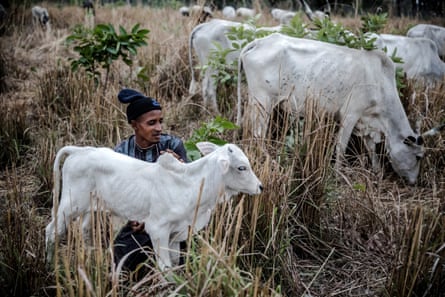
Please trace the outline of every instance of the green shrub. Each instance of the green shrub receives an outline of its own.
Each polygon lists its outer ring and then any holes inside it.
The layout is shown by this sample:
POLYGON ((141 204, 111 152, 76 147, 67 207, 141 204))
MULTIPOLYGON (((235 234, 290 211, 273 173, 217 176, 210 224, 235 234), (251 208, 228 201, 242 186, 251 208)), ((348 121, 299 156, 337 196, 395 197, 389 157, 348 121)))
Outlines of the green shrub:
POLYGON ((192 161, 199 159, 201 155, 197 147, 196 148, 196 143, 203 141, 208 141, 214 143, 218 145, 222 145, 226 143, 222 138, 223 133, 230 130, 234 130, 238 128, 238 126, 231 122, 217 115, 217 117, 211 121, 207 123, 202 123, 199 129, 195 130, 193 134, 184 144, 187 151, 188 159, 192 161))
POLYGON ((126 65, 132 66, 132 56, 137 55, 137 48, 147 44, 145 40, 147 39, 147 35, 150 31, 147 29, 139 29, 140 24, 136 24, 129 33, 121 26, 119 26, 119 34, 117 34, 112 24, 98 24, 94 29, 88 29, 81 25, 75 26, 73 34, 67 37, 67 44, 74 44, 74 50, 79 53, 80 57, 79 59, 71 61, 72 70, 75 71, 81 66, 89 73, 95 77, 98 82, 101 75, 98 70, 99 66, 106 70, 106 76, 104 86, 104 91, 106 88, 111 64, 120 57, 126 65))

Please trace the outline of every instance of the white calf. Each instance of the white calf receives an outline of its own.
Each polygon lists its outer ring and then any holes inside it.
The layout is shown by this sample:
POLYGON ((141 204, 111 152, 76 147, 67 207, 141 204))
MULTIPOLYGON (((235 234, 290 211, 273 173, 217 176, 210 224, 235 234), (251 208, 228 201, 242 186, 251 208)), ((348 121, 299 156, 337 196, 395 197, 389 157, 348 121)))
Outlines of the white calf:
POLYGON ((179 252, 179 243, 187 238, 189 225, 197 232, 206 226, 217 203, 226 200, 240 192, 250 194, 259 194, 262 190, 262 184, 253 172, 248 159, 241 149, 233 144, 227 144, 221 147, 208 143, 201 143, 197 145, 205 156, 197 161, 185 164, 180 162, 170 154, 163 154, 156 163, 149 163, 115 152, 108 148, 65 146, 57 153, 54 165, 54 179, 52 220, 46 227, 47 260, 51 262, 54 246, 55 236, 64 234, 69 223, 80 216, 96 209, 104 208, 116 216, 129 220, 134 220, 145 223, 146 232, 150 235, 159 267, 163 270, 172 266, 171 252, 176 257, 179 252), (60 162, 67 156, 62 167, 62 178, 60 174, 60 162))

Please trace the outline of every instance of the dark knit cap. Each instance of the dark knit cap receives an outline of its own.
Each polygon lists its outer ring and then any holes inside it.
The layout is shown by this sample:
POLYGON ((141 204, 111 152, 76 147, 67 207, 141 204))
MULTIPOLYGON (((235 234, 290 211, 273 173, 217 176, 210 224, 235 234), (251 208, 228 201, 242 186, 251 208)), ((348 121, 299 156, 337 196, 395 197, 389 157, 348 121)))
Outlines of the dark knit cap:
POLYGON ((123 89, 118 93, 118 98, 121 103, 128 104, 126 112, 127 116, 128 123, 136 119, 141 115, 147 112, 154 110, 162 110, 161 105, 154 98, 148 97, 135 90, 129 89, 123 89))

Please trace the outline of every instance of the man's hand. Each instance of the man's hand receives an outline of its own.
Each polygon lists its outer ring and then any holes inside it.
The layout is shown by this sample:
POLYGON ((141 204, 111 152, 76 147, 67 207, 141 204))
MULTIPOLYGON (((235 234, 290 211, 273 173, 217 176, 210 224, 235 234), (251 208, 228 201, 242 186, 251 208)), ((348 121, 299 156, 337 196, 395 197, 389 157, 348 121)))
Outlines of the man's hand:
POLYGON ((144 232, 145 223, 141 223, 137 221, 129 221, 128 224, 132 229, 133 232, 136 233, 144 232))
POLYGON ((173 154, 172 155, 181 162, 184 163, 184 161, 181 157, 172 150, 170 149, 165 150, 167 151, 163 151, 159 152, 162 154, 167 153, 173 154))

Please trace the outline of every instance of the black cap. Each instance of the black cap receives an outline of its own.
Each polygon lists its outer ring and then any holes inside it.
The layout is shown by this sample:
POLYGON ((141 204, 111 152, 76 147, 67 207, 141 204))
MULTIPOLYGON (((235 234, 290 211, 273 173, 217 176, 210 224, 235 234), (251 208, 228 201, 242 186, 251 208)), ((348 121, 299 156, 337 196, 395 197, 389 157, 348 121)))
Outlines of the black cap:
POLYGON ((118 93, 118 98, 120 102, 125 104, 129 104, 126 110, 128 123, 136 119, 141 115, 147 112, 154 110, 161 110, 162 108, 158 101, 154 98, 148 97, 135 90, 129 89, 123 89, 118 93))

